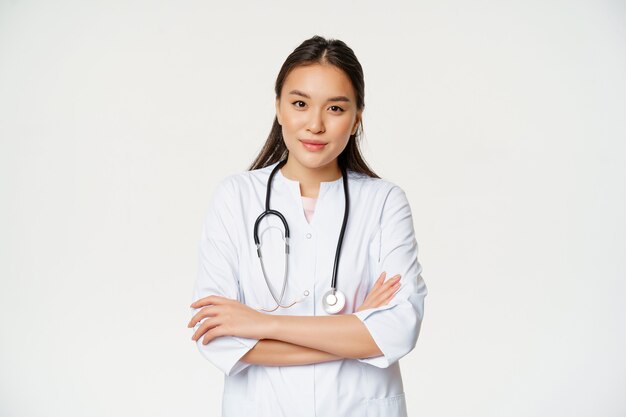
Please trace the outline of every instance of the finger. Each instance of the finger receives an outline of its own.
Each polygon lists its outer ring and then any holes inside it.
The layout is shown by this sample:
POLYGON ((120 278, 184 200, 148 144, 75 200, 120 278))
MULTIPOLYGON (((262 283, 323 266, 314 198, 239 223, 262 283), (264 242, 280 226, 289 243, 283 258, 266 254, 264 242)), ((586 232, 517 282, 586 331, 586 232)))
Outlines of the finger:
POLYGON ((393 277, 384 282, 381 286, 371 291, 370 295, 375 298, 377 297, 384 296, 385 293, 389 288, 400 280, 400 277, 401 276, 397 275, 393 277))
POLYGON ((390 286, 398 282, 401 278, 399 274, 390 278, 386 281, 384 282, 385 286, 390 286))
POLYGON ((364 303, 366 303, 372 295, 376 293, 376 292, 381 286, 384 280, 385 275, 386 277, 386 272, 382 272, 378 279, 377 279, 367 295, 366 296, 364 303))
POLYGON ((402 287, 401 287, 400 283, 398 283, 392 287, 390 291, 390 298, 392 298, 399 292, 402 287))
POLYGON ((219 311, 216 306, 209 306, 201 309, 194 315, 188 324, 188 328, 194 327, 195 325, 203 319, 208 317, 212 317, 218 315, 219 311))
POLYGON ((392 297, 394 292, 400 287, 400 282, 397 282, 389 286, 383 288, 373 297, 372 302, 375 306, 379 306, 385 304, 385 302, 390 296, 392 297))
POLYGON ((216 327, 207 332, 203 339, 202 343, 204 346, 217 337, 221 336, 220 327, 216 327))
POLYGON ((188 328, 196 326, 194 325, 203 319, 205 316, 204 317, 205 310, 210 307, 205 307, 201 309, 191 318, 191 319, 188 324, 188 328))
POLYGON ((383 283, 386 276, 386 272, 382 272, 381 274, 374 284, 373 289, 379 287, 383 283))
POLYGON ((216 318, 210 318, 205 320, 204 320, 198 329, 196 330, 191 339, 195 341, 197 341, 203 335, 208 332, 215 327, 219 325, 219 323, 216 318))
POLYGON ((397 290, 400 288, 401 284, 400 282, 396 282, 388 288, 385 292, 387 294, 392 294, 397 290))
POLYGON ((401 290, 402 287, 399 284, 398 287, 393 291, 389 297, 389 300, 393 299, 397 293, 401 290))
POLYGON ((209 295, 211 296, 204 297, 193 302, 190 306, 190 307, 195 308, 199 308, 201 307, 219 303, 222 297, 221 297, 214 295, 209 295))
POLYGON ((394 297, 391 297, 387 294, 385 294, 380 296, 371 302, 371 304, 366 308, 375 308, 383 306, 387 304, 394 297))
POLYGON ((389 290, 386 295, 385 299, 384 304, 389 304, 389 303, 396 295, 400 290, 401 286, 399 282, 397 284, 389 288, 389 290))
POLYGON ((386 271, 383 271, 366 297, 363 303, 360 308, 363 309, 380 306, 380 304, 388 295, 384 292, 389 286, 389 284, 395 282, 400 275, 396 275, 385 282, 384 280, 386 276, 386 271))
POLYGON ((215 295, 212 295, 205 297, 198 300, 192 303, 190 307, 194 308, 198 308, 203 306, 214 305, 219 305, 224 303, 228 301, 229 299, 215 295))

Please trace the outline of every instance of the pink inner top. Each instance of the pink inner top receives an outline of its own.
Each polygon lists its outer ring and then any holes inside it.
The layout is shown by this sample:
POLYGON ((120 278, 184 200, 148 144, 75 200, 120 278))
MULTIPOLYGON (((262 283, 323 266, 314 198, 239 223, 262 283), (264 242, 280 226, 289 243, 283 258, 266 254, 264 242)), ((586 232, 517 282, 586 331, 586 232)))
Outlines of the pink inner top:
POLYGON ((305 216, 308 222, 310 223, 313 216, 317 199, 318 198, 311 198, 302 196, 303 205, 304 209, 305 216))

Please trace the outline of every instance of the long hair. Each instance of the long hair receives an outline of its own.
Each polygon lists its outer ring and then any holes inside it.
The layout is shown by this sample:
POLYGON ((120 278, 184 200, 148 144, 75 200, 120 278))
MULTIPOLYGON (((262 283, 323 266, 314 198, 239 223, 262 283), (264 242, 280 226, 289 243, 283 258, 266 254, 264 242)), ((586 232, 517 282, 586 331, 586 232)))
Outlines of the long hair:
MULTIPOLYGON (((361 111, 364 107, 364 77, 362 68, 352 49, 339 39, 327 39, 316 35, 300 44, 287 58, 281 68, 275 83, 275 90, 276 98, 280 97, 284 83, 290 71, 297 67, 319 63, 332 65, 342 70, 349 78, 355 92, 357 109, 361 111)), ((270 133, 263 147, 248 170, 252 170, 266 167, 287 157, 288 150, 284 143, 281 126, 275 116, 270 133)), ((359 146, 361 140, 363 128, 361 119, 354 135, 350 135, 348 144, 338 157, 339 166, 375 178, 380 178, 367 164, 362 156, 359 146)))

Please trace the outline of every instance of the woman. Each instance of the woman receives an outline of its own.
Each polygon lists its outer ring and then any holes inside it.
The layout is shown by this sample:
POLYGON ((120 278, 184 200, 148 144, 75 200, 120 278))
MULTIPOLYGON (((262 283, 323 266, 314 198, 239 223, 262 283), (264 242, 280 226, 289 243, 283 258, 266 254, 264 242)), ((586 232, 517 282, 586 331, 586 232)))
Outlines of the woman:
POLYGON ((426 288, 420 270, 409 202, 401 188, 377 176, 363 160, 357 142, 362 129, 361 117, 364 106, 364 85, 362 68, 351 49, 343 42, 315 36, 297 47, 284 63, 276 81, 276 117, 268 140, 248 171, 225 177, 217 186, 206 215, 199 249, 200 267, 194 293, 193 316, 187 327, 196 327, 193 337, 201 353, 224 373, 223 416, 379 416, 407 416, 405 397, 398 360, 414 348, 421 326, 426 288), (280 212, 289 227, 289 240, 280 215, 260 215, 268 209, 280 212))

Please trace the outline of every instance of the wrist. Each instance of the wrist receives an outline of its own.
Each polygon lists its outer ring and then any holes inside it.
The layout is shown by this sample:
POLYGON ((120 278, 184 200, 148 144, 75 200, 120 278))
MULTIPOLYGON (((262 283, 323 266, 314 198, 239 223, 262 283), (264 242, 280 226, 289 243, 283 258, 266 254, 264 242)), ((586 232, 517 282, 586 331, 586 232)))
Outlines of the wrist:
POLYGON ((279 333, 278 331, 280 316, 277 316, 269 314, 265 314, 265 322, 262 333, 263 339, 271 339, 280 340, 275 336, 279 333))

